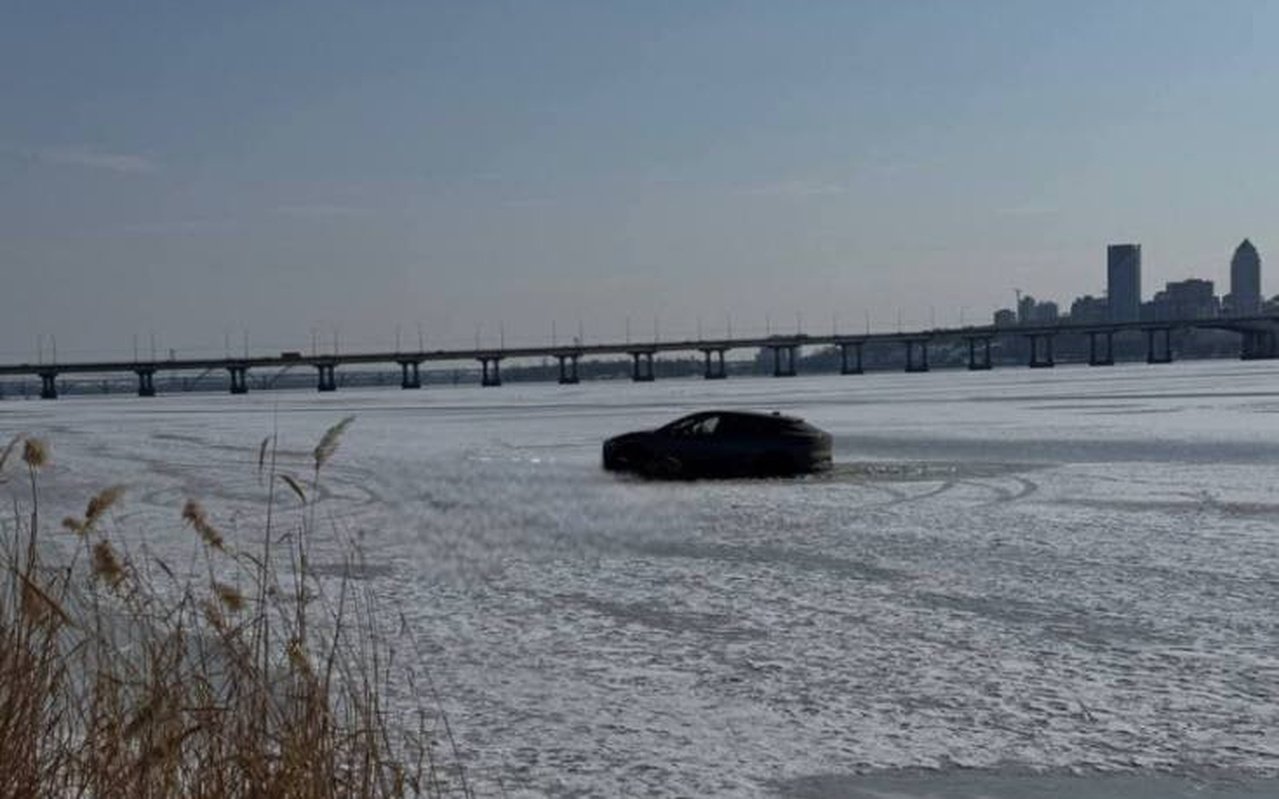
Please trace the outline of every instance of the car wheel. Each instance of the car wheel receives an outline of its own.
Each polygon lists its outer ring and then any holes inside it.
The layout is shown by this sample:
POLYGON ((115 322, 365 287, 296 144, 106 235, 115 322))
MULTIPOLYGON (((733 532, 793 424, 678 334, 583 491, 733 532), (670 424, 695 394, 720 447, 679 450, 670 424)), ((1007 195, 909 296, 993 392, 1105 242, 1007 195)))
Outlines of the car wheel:
POLYGON ((794 465, 790 457, 782 453, 770 453, 760 457, 755 463, 754 473, 758 476, 785 476, 795 473, 794 465))
POLYGON ((684 476, 684 463, 675 456, 667 456, 656 456, 647 463, 646 474, 651 477, 661 479, 677 479, 684 476))
POLYGON ((620 468, 635 471, 643 471, 651 458, 650 453, 644 448, 637 446, 633 446, 625 449, 619 454, 617 458, 620 468))

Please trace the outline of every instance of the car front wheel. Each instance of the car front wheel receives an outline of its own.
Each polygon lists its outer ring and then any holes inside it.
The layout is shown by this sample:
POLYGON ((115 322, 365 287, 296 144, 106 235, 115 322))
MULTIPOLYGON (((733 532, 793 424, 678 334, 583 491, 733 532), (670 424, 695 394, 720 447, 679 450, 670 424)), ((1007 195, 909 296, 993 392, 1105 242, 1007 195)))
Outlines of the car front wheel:
POLYGON ((685 467, 681 460, 673 456, 655 456, 648 461, 644 471, 647 476, 660 479, 675 479, 683 477, 685 473, 685 467))

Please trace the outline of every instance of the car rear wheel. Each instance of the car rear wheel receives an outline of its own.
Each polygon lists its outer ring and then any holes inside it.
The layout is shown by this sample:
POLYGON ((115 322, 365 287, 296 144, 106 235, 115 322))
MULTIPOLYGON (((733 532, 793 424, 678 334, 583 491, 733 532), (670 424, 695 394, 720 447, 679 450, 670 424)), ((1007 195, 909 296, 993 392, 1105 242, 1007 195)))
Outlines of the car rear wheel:
POLYGON ((784 476, 793 474, 796 470, 792 459, 784 453, 769 453, 759 457, 755 463, 754 474, 761 476, 784 476))

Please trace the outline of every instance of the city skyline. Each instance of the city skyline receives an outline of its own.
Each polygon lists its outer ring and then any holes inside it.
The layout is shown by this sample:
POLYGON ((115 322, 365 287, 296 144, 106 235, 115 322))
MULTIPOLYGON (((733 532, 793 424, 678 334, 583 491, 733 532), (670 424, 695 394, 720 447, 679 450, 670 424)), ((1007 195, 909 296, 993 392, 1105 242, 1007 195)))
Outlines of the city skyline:
POLYGON ((248 342, 257 351, 308 349, 313 338, 351 348, 394 347, 396 342, 541 341, 582 331, 587 339, 710 334, 715 331, 877 329, 983 321, 1021 290, 1060 301, 1105 289, 1097 253, 1109 242, 1142 242, 1144 280, 1155 287, 1196 274, 1227 286, 1230 243, 1248 236, 1266 251, 1279 207, 1270 176, 1279 171, 1278 112, 1256 99, 1279 91, 1279 55, 1260 32, 1279 28, 1279 6, 1258 2, 1079 3, 845 4, 782 9, 764 2, 702 7, 551 2, 532 7, 477 3, 454 7, 395 2, 359 8, 323 1, 195 9, 143 3, 120 8, 18 5, 0 33, 0 75, 10 104, 0 127, 0 360, 23 360, 56 343, 62 357, 116 357, 138 349, 216 354, 248 342))
MULTIPOLYGON (((883 313, 834 315, 828 320, 809 318, 807 325, 802 311, 790 317, 766 313, 762 319, 736 319, 730 311, 722 319, 669 320, 663 334, 660 317, 647 320, 626 315, 620 328, 604 327, 588 338, 583 321, 557 329, 556 320, 546 329, 524 336, 500 323, 489 329, 478 322, 471 336, 460 334, 450 339, 428 338, 424 325, 396 325, 388 336, 355 342, 340 337, 340 326, 326 330, 311 326, 308 339, 300 335, 288 339, 285 348, 319 353, 371 349, 390 351, 463 347, 469 344, 495 347, 581 341, 633 341, 685 339, 728 337, 735 331, 744 334, 786 334, 811 331, 855 333, 860 330, 879 332, 990 324, 1039 323, 1069 320, 1097 322, 1124 321, 1164 321, 1182 316, 1153 316, 1151 305, 1169 290, 1205 282, 1217 309, 1212 315, 1248 315, 1249 305, 1233 310, 1229 293, 1214 294, 1218 282, 1193 274, 1165 281, 1163 288, 1147 291, 1141 277, 1142 243, 1106 244, 1105 268, 1099 272, 1103 289, 1096 295, 1081 292, 1069 300, 1037 294, 1032 290, 1012 289, 1018 301, 1010 307, 995 302, 987 315, 962 306, 947 315, 945 305, 928 303, 928 316, 904 317, 899 309, 894 317, 883 313), (1109 253, 1116 248, 1135 248, 1137 315, 1114 319, 1109 309, 1108 285, 1109 253)), ((1263 258, 1250 237, 1245 237, 1226 260, 1224 286, 1231 286, 1240 268, 1240 253, 1251 259, 1243 269, 1254 269, 1259 301, 1252 312, 1259 313, 1279 299, 1264 292, 1263 258)), ((152 360, 179 353, 178 348, 164 345, 153 329, 147 335, 133 334, 131 344, 96 350, 152 360)), ((247 328, 234 337, 229 329, 224 331, 220 350, 227 355, 246 353, 267 354, 280 347, 251 340, 247 328)), ((56 334, 38 333, 27 353, 31 362, 46 362, 59 355, 56 334)), ((206 342, 204 347, 183 347, 183 356, 218 355, 217 342, 206 342)), ((10 357, 6 362, 24 360, 10 357)))
MULTIPOLYGON (((1088 294, 1078 295, 1070 302, 1070 312, 1060 315, 1075 321, 1102 322, 1163 321, 1177 319, 1211 318, 1219 316, 1251 316, 1276 307, 1279 296, 1267 298, 1262 290, 1262 259, 1258 250, 1248 237, 1235 248, 1229 262, 1229 292, 1217 295, 1215 281, 1192 275, 1179 280, 1166 281, 1162 289, 1147 292, 1142 285, 1142 248, 1140 243, 1107 244, 1106 270, 1107 290, 1098 297, 1088 294), (1123 296, 1118 310, 1110 297, 1117 293, 1123 296)), ((1018 292, 1016 309, 998 308, 993 315, 995 325, 1006 326, 1013 323, 1043 323, 1057 321, 1061 305, 1054 300, 1039 300, 1032 294, 1018 292)))

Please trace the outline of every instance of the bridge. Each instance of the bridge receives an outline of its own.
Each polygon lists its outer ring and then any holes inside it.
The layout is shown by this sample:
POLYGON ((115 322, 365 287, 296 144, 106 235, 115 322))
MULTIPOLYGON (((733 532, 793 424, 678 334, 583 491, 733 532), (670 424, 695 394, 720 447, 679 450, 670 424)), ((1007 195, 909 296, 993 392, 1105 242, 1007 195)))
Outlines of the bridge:
POLYGON ((156 395, 154 379, 157 372, 197 372, 202 377, 225 370, 231 394, 248 393, 248 372, 255 369, 287 370, 302 367, 315 369, 319 392, 337 390, 336 370, 344 365, 395 364, 400 367, 402 389, 421 388, 421 364, 441 362, 477 362, 482 386, 501 386, 501 362, 509 358, 556 358, 560 384, 577 384, 579 359, 592 356, 629 356, 632 362, 631 377, 636 382, 654 381, 653 359, 658 353, 685 352, 703 354, 705 379, 722 379, 727 376, 725 354, 735 349, 771 350, 774 377, 795 376, 801 347, 835 347, 840 353, 841 375, 863 374, 863 353, 867 346, 895 346, 904 348, 906 372, 927 372, 929 345, 937 341, 967 342, 969 370, 991 370, 991 341, 997 338, 1022 337, 1029 341, 1029 368, 1054 367, 1054 340, 1061 335, 1087 336, 1090 366, 1112 366, 1114 337, 1119 334, 1140 333, 1146 336, 1148 363, 1170 363, 1173 358, 1171 338, 1174 329, 1208 329, 1232 331, 1240 336, 1240 357, 1246 360, 1279 357, 1279 313, 1253 316, 1137 322, 1035 324, 924 329, 910 332, 810 335, 801 333, 760 337, 514 347, 326 354, 283 353, 277 356, 21 364, 0 365, 0 377, 38 377, 41 382, 40 398, 57 399, 59 375, 136 374, 138 395, 145 397, 156 395))

